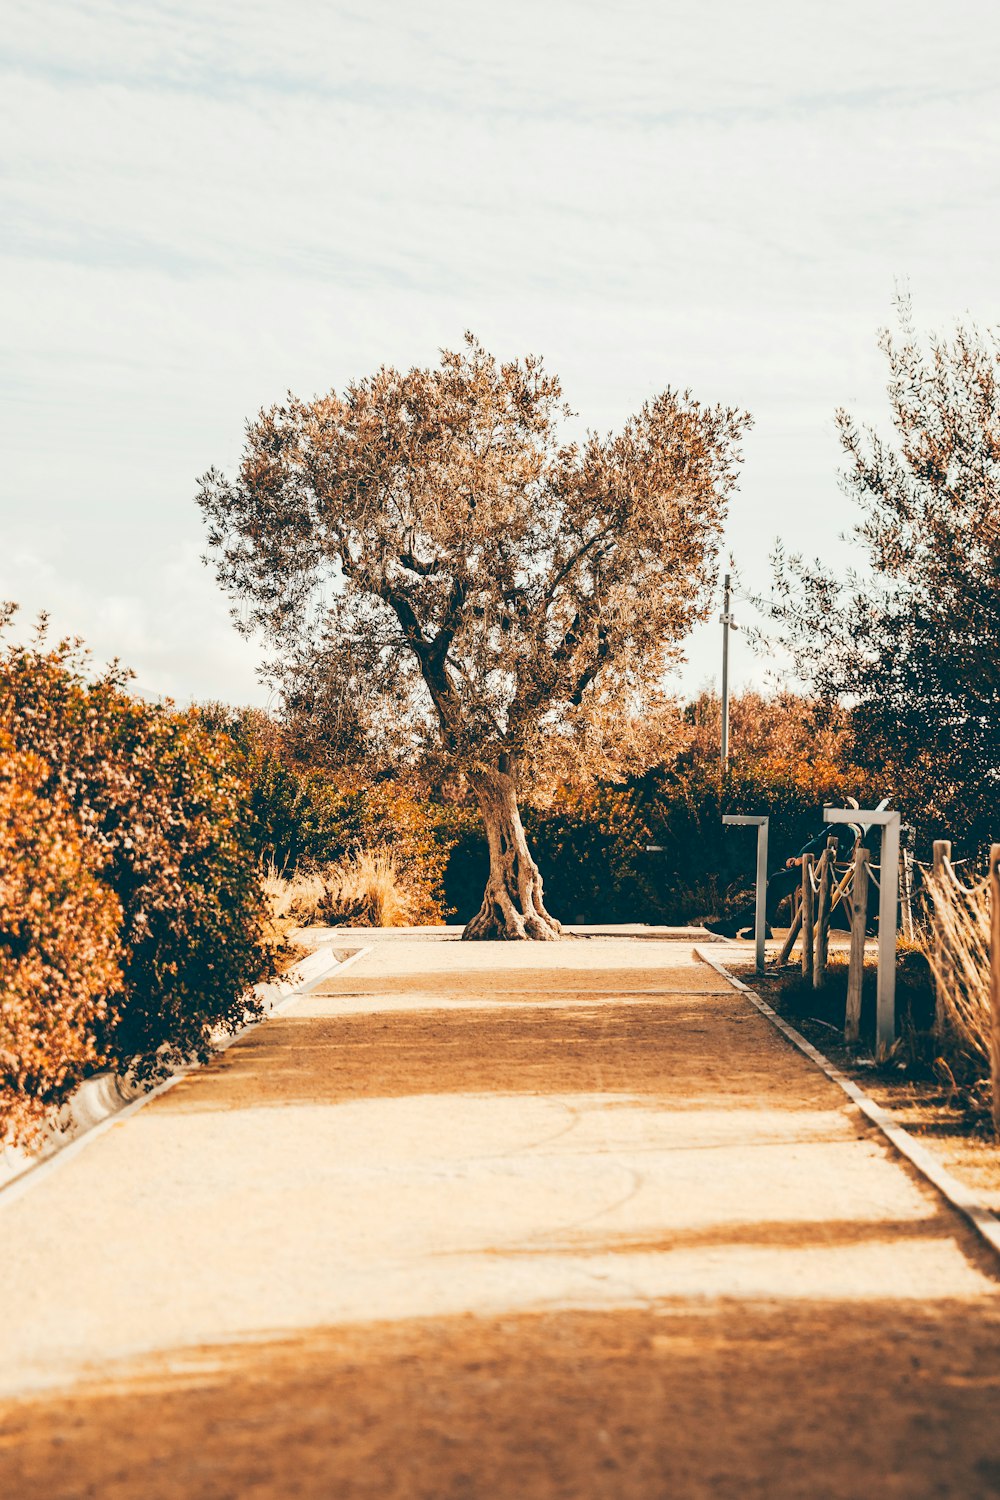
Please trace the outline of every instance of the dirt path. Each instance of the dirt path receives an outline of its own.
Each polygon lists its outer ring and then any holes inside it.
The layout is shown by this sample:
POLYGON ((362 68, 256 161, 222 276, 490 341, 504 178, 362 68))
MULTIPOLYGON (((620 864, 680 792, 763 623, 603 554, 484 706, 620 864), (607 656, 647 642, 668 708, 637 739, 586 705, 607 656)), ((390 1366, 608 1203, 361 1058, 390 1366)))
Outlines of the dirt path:
POLYGON ((846 1100, 682 943, 622 939, 511 946, 387 938, 364 958, 101 1139, 19 1201, 0 1208, 2 1359, 0 1367, 0 1493, 6 1497, 223 1500, 373 1496, 427 1500, 586 1497, 979 1497, 1000 1495, 1000 1301, 993 1267, 961 1224, 866 1128, 846 1100))

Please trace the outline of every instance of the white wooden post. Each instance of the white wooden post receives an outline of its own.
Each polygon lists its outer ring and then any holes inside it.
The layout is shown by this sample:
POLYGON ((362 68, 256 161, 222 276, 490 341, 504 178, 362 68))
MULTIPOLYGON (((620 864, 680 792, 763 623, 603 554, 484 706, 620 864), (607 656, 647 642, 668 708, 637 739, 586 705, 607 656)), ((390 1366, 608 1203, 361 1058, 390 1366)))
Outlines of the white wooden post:
POLYGON ((995 1138, 1000 1139, 1000 844, 992 844, 989 858, 990 890, 990 1041, 992 1118, 995 1138))
POLYGON ((814 857, 810 852, 802 856, 801 871, 801 899, 802 921, 801 962, 802 977, 812 986, 815 932, 815 906, 812 882, 814 862, 814 857))
POLYGON ((731 825, 748 825, 757 827, 756 895, 755 906, 755 964, 757 972, 763 972, 765 965, 767 859, 769 816, 747 815, 723 815, 723 823, 731 825))
POLYGON ((900 813, 886 809, 864 810, 826 808, 823 813, 827 822, 860 825, 865 828, 876 825, 881 827, 877 1002, 876 1031, 877 1044, 890 1047, 895 1039, 896 937, 897 933, 900 813))
POLYGON ((853 1045, 858 1042, 863 991, 865 944, 867 925, 867 903, 869 851, 859 842, 854 853, 851 909, 851 938, 848 985, 845 1018, 845 1041, 853 1045))
POLYGON ((825 985, 828 952, 832 889, 834 884, 834 853, 837 842, 831 837, 828 841, 819 865, 819 883, 813 965, 813 989, 820 989, 825 985))

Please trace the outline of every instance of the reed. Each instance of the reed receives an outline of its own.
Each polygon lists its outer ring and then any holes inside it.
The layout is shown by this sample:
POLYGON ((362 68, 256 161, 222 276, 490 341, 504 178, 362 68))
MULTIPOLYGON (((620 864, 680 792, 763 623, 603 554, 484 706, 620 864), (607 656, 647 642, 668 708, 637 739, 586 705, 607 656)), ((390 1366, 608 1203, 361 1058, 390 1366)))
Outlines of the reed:
POLYGON ((957 883, 947 867, 926 872, 925 885, 929 921, 922 932, 921 945, 936 979, 939 1003, 939 1040, 944 1058, 953 1072, 955 1061, 962 1063, 964 1073, 988 1078, 990 1070, 991 1005, 990 1000, 990 901, 988 885, 967 888, 957 883))
POLYGON ((264 872, 264 887, 273 927, 282 934, 295 927, 321 924, 393 927, 439 923, 442 917, 429 889, 427 873, 400 860, 395 851, 383 846, 358 848, 338 861, 287 877, 272 865, 264 872))

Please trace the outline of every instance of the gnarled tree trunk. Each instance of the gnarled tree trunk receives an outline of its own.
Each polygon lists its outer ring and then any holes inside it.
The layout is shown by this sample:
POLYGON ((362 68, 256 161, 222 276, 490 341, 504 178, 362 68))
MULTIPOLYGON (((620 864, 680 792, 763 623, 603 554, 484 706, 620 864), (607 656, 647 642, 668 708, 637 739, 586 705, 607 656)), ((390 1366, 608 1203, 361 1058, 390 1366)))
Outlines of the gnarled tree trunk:
POLYGON ((514 780, 507 772, 490 770, 472 773, 469 778, 480 805, 489 844, 490 873, 481 908, 465 927, 463 939, 557 940, 560 935, 561 925, 547 913, 544 906, 541 875, 529 851, 517 804, 514 780))

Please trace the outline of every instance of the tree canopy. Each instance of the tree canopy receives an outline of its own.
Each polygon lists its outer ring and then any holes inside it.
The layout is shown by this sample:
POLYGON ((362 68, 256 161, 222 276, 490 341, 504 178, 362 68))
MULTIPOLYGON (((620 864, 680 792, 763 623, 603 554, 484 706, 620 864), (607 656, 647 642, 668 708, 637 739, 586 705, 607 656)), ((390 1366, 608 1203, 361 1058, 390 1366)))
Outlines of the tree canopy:
POLYGON ((243 461, 234 479, 209 470, 199 489, 218 577, 233 598, 243 627, 263 630, 274 650, 273 667, 291 707, 351 736, 401 736, 414 744, 434 732, 475 789, 496 851, 478 935, 550 936, 558 927, 547 916, 516 812, 516 779, 553 743, 584 736, 617 709, 634 708, 656 690, 693 624, 705 614, 712 564, 736 472, 746 415, 668 389, 645 404, 616 435, 567 441, 561 386, 536 357, 501 364, 468 335, 463 350, 443 353, 438 367, 399 372, 390 368, 313 401, 291 398, 248 423, 243 461))
POLYGON ((891 432, 859 426, 847 411, 838 411, 837 424, 846 459, 843 485, 860 510, 852 535, 863 561, 845 577, 799 555, 777 558, 777 588, 770 609, 790 650, 797 673, 827 700, 850 705, 855 757, 861 765, 880 772, 898 805, 972 840, 997 836, 995 810, 1000 782, 1000 526, 1000 341, 997 334, 959 325, 953 336, 919 337, 906 298, 899 300, 899 333, 884 331, 879 341, 888 361, 891 432))

